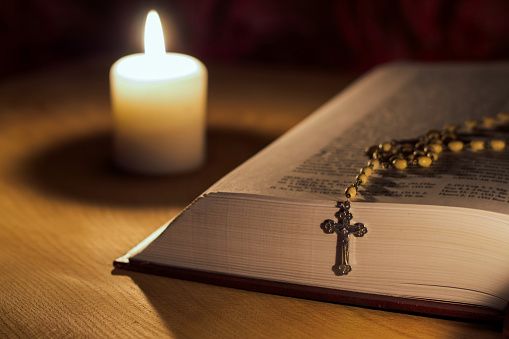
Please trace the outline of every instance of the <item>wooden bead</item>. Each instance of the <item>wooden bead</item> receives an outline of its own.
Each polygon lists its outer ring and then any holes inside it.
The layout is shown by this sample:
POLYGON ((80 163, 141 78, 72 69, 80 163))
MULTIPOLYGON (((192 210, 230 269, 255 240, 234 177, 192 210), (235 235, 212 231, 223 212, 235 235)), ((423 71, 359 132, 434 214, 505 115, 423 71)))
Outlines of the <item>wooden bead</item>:
POLYGON ((458 140, 453 140, 455 141, 451 141, 448 145, 448 147, 451 151, 455 152, 458 152, 462 150, 464 146, 463 142, 458 140))
POLYGON ((484 142, 480 140, 474 140, 470 142, 470 148, 474 151, 479 151, 484 149, 484 142))
POLYGON ((433 160, 429 157, 425 156, 421 156, 417 159, 418 161, 418 165, 422 167, 429 167, 431 165, 432 161, 433 160))
POLYGON ((369 177, 372 173, 372 171, 373 171, 371 167, 367 166, 361 169, 361 173, 362 173, 369 177))
POLYGON ((403 170, 407 168, 407 161, 404 159, 399 158, 392 161, 393 166, 397 169, 403 170))
POLYGON ((356 183, 357 181, 360 185, 364 185, 367 182, 368 178, 366 175, 361 173, 362 174, 359 174, 356 178, 356 183))
POLYGON ((380 166, 380 161, 376 159, 372 159, 368 162, 368 166, 372 168, 373 170, 377 170, 380 166))
POLYGON ((495 118, 487 116, 482 118, 483 124, 484 127, 489 128, 493 127, 495 124, 495 118))
POLYGON ((493 150, 498 151, 499 151, 504 149, 506 145, 504 141, 502 140, 495 139, 490 142, 490 146, 493 150))
POLYGON ((356 195, 357 191, 356 187, 352 186, 349 186, 345 191, 345 195, 347 199, 353 199, 356 195))

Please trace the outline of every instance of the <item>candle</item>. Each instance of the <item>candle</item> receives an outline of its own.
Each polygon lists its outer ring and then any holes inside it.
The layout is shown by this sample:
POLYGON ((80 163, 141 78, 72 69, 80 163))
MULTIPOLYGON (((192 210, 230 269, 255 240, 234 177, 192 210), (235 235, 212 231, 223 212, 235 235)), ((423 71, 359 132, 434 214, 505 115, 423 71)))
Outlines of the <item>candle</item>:
POLYGON ((145 29, 145 53, 130 55, 119 59, 112 67, 110 73, 111 101, 114 120, 114 157, 117 164, 126 169, 137 172, 150 174, 179 173, 195 169, 203 164, 205 157, 205 142, 207 70, 200 61, 190 56, 174 53, 166 53, 162 28, 159 17, 155 11, 148 13, 145 29))

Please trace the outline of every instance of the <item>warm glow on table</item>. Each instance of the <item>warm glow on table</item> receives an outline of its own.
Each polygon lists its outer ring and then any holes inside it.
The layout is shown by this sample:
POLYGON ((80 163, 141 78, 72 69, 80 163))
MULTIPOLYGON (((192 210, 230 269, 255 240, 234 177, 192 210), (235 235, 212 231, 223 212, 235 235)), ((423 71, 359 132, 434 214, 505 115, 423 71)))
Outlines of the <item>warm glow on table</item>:
POLYGON ((112 107, 114 118, 115 137, 114 138, 115 160, 120 166, 129 170, 145 173, 177 173, 195 169, 203 164, 205 157, 205 136, 207 81, 207 70, 199 60, 187 55, 165 52, 164 39, 160 21, 156 12, 152 11, 148 14, 145 30, 145 53, 130 55, 120 59, 112 66, 110 74, 112 107))
POLYGON ((501 329, 489 324, 466 322, 293 298, 245 291, 144 274, 112 271, 112 261, 130 249, 164 222, 173 217, 213 183, 305 117, 316 108, 352 81, 352 77, 332 72, 249 65, 210 65, 211 87, 207 120, 210 127, 209 161, 200 171, 181 176, 145 177, 122 176, 105 166, 108 155, 108 131, 111 125, 110 107, 104 99, 105 74, 111 65, 110 58, 95 58, 6 79, 0 89, 0 186, 2 190, 0 197, 0 255, 2 259, 0 279, 0 338, 107 338, 114 337, 165 338, 316 338, 413 338, 502 338, 501 329))

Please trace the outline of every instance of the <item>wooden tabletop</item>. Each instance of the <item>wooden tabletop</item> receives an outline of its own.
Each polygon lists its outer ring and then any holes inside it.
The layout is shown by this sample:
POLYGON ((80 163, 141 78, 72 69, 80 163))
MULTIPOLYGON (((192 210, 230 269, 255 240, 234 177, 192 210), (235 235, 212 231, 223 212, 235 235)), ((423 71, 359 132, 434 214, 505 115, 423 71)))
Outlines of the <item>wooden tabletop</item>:
POLYGON ((177 213, 210 185, 291 127, 348 84, 353 78, 328 72, 247 66, 209 66, 208 162, 196 173, 174 176, 147 177, 128 174, 115 168, 111 161, 111 136, 112 122, 109 106, 108 69, 114 59, 98 58, 34 73, 0 80, 0 337, 93 337, 260 338, 297 337, 321 338, 340 337, 426 337, 434 338, 478 337, 501 337, 501 330, 497 325, 466 322, 327 303, 245 291, 117 270, 113 270, 112 261, 122 255, 177 213))

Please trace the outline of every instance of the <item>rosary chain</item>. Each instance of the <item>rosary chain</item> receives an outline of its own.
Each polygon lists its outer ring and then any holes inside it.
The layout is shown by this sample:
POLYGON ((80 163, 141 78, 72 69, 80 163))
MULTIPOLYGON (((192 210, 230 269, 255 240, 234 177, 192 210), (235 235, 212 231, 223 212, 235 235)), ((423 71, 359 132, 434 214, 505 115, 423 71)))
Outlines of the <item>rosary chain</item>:
MULTIPOLYGON (((446 125, 442 131, 436 130, 430 130, 426 134, 415 139, 405 140, 395 140, 368 147, 365 152, 370 159, 365 167, 361 168, 359 173, 356 177, 354 183, 345 189, 345 196, 348 201, 356 196, 359 188, 367 183, 368 179, 373 172, 381 168, 394 168, 399 170, 403 170, 410 166, 428 167, 438 160, 440 153, 444 150, 448 150, 454 152, 459 152, 466 148, 474 152, 481 151, 485 149, 491 149, 495 151, 502 151, 506 146, 505 140, 495 139, 488 142, 477 139, 470 140, 469 142, 461 139, 458 133, 460 126, 456 125, 446 125)), ((499 125, 503 125, 509 123, 509 113, 500 113, 495 117, 484 117, 481 121, 473 120, 465 121, 464 128, 469 132, 480 129, 488 129, 499 125)))

